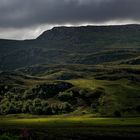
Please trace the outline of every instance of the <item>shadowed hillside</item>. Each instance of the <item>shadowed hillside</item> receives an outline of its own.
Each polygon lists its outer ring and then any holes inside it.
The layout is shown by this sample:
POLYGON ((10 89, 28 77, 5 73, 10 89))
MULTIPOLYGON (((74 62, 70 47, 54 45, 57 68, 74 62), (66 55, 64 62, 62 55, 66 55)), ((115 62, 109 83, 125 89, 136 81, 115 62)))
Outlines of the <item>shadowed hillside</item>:
POLYGON ((126 116, 140 116, 140 104, 139 100, 140 96, 140 65, 139 61, 140 53, 140 25, 126 25, 124 26, 98 26, 76 27, 56 27, 51 30, 45 32, 36 39, 34 40, 17 41, 7 40, 0 40, 0 114, 4 115, 7 114, 13 114, 26 113, 44 115, 54 115, 67 114, 71 115, 92 114, 96 116, 113 116, 117 117, 126 116))
MULTIPOLYGON (((138 57, 140 53, 140 43, 139 39, 140 33, 140 25, 125 25, 123 26, 98 26, 76 27, 56 27, 51 30, 45 32, 36 39, 34 40, 16 41, 4 40, 0 40, 0 70, 12 70, 23 67, 38 64, 64 64, 62 63, 71 64, 71 63, 78 64, 100 64, 108 62, 120 61, 125 60, 125 63, 138 57)), ((132 63, 139 64, 139 61, 132 61, 132 63)))

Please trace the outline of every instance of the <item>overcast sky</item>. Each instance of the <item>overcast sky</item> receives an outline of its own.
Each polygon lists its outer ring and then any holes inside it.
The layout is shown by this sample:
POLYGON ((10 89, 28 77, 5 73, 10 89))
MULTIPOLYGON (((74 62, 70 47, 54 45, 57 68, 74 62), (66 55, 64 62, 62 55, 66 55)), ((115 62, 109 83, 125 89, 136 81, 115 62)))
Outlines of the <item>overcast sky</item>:
POLYGON ((101 25, 108 24, 106 25, 113 24, 124 24, 139 23, 140 19, 140 0, 0 0, 0 38, 19 39, 24 39, 35 38, 45 30, 49 29, 55 26, 64 25, 70 26, 73 25, 77 26, 80 25, 94 24, 101 25))

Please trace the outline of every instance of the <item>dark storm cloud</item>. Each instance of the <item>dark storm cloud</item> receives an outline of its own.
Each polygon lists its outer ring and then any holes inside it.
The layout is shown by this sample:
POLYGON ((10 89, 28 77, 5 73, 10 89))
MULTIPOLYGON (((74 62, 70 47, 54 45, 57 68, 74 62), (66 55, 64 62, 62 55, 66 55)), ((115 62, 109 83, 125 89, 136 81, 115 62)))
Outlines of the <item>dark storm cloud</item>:
POLYGON ((98 23, 110 21, 115 20, 128 20, 139 21, 140 19, 140 0, 0 0, 0 27, 2 28, 7 27, 11 28, 26 27, 33 26, 41 24, 64 24, 71 23, 69 24, 89 23, 98 23))

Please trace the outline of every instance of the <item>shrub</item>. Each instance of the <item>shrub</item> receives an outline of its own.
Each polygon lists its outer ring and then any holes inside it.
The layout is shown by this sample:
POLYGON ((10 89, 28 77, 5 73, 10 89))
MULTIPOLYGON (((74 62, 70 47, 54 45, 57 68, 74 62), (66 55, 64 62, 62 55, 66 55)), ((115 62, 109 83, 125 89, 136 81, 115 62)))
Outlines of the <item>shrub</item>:
POLYGON ((41 99, 37 98, 33 100, 33 106, 36 107, 41 106, 41 99))
POLYGON ((73 95, 72 91, 68 92, 60 92, 58 96, 58 98, 62 101, 67 101, 72 100, 73 96, 73 95))
POLYGON ((41 104, 43 107, 47 107, 48 105, 48 101, 47 100, 43 100, 42 102, 41 100, 41 104))
POLYGON ((41 115, 43 113, 42 108, 41 106, 38 106, 34 108, 34 114, 41 115))
POLYGON ((23 113, 27 113, 28 112, 29 114, 30 110, 29 112, 29 108, 32 104, 32 101, 30 100, 25 101, 23 102, 22 111, 23 113))
POLYGON ((50 107, 51 109, 53 114, 60 114, 70 112, 72 111, 72 105, 67 102, 63 102, 65 103, 56 103, 51 105, 50 107))

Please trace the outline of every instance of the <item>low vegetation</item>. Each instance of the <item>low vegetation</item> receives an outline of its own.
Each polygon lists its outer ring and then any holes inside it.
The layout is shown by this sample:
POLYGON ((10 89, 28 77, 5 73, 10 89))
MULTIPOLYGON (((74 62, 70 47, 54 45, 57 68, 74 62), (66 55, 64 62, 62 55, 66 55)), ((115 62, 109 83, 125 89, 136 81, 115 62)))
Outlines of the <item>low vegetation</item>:
MULTIPOLYGON (((19 70, 13 73, 1 73, 0 78, 1 76, 0 91, 1 89, 0 100, 0 115, 12 114, 27 113, 41 115, 56 115, 61 114, 72 113, 77 112, 79 108, 83 108, 79 112, 79 114, 84 113, 92 113, 99 116, 112 116, 116 117, 131 116, 139 116, 140 112, 140 105, 139 101, 140 95, 140 86, 139 82, 140 78, 139 76, 140 70, 138 64, 136 68, 131 67, 131 65, 99 65, 95 66, 87 65, 63 65, 63 71, 61 76, 62 78, 64 73, 66 80, 59 78, 59 80, 54 80, 56 75, 56 79, 59 77, 56 73, 61 73, 62 66, 56 65, 52 67, 54 71, 50 71, 51 67, 41 73, 39 72, 39 77, 37 73, 36 76, 31 76, 23 74, 23 70, 19 70), (79 73, 79 77, 72 77, 70 80, 69 74, 74 71, 74 73, 79 73), (50 74, 54 77, 50 80, 50 74), (66 76, 68 72, 68 77, 66 76), (65 68, 66 72, 64 72, 65 68)), ((38 72, 38 67, 34 67, 35 71, 38 72)))
POLYGON ((25 131, 27 135, 26 138, 33 140, 56 139, 59 137, 63 140, 77 139, 78 140, 93 139, 102 139, 106 138, 110 140, 115 138, 120 139, 120 138, 125 139, 138 139, 140 136, 140 129, 139 127, 140 123, 140 119, 138 118, 119 118, 121 119, 115 118, 93 118, 92 114, 90 115, 84 115, 77 117, 71 116, 58 116, 52 117, 51 115, 51 118, 46 116, 41 118, 41 116, 31 116, 25 115, 9 116, 5 116, 5 118, 0 119, 0 133, 1 131, 0 139, 3 140, 19 140, 23 139, 24 133, 25 131))

